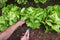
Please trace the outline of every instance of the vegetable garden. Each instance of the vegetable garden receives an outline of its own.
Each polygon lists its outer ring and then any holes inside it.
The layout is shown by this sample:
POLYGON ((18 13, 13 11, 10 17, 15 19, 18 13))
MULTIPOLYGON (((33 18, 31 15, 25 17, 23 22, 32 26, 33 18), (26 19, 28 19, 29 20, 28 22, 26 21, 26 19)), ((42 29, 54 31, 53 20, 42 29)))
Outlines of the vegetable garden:
POLYGON ((30 40, 60 40, 60 0, 12 0, 14 1, 10 0, 0 0, 0 32, 4 32, 8 27, 9 29, 9 26, 14 25, 17 21, 22 20, 26 21, 26 22, 23 26, 18 28, 11 36, 8 40, 19 40, 19 39, 22 34, 23 33, 24 33, 26 29, 30 28, 30 40))

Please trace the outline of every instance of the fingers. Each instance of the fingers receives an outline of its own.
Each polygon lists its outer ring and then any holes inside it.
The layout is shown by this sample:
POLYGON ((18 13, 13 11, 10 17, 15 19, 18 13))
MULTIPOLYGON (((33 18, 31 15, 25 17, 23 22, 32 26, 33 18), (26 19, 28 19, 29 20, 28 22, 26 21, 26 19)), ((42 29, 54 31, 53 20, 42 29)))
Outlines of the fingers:
POLYGON ((29 40, 29 29, 25 32, 24 36, 22 36, 21 40, 29 40))
POLYGON ((26 22, 24 21, 18 21, 17 24, 18 25, 20 26, 24 24, 26 22))
POLYGON ((26 37, 29 33, 29 29, 27 29, 25 35, 26 37))
POLYGON ((29 33, 27 33, 26 38, 29 39, 29 33))
POLYGON ((24 36, 29 36, 29 32, 26 32, 24 36))
POLYGON ((29 29, 28 29, 25 34, 24 36, 28 39, 29 39, 29 29))
POLYGON ((18 21, 18 24, 24 24, 26 22, 24 21, 18 21))
POLYGON ((21 37, 21 40, 29 40, 29 33, 26 32, 24 36, 21 37))

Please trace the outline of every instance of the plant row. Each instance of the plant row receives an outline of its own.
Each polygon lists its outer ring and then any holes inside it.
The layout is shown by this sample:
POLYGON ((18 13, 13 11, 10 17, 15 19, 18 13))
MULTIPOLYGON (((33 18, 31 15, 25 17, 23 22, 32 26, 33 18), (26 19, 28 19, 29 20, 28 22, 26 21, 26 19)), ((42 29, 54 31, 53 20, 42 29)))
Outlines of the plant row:
MULTIPOLYGON (((19 4, 27 4, 29 0, 12 0, 18 3, 19 4)), ((5 5, 6 7, 6 2, 10 0, 0 0, 0 8, 4 7, 5 5)), ((44 4, 47 0, 32 0, 36 3, 40 3, 40 2, 44 4)))
POLYGON ((10 26, 16 23, 17 21, 22 20, 26 21, 27 28, 28 27, 29 27, 33 29, 39 29, 41 27, 43 26, 39 26, 43 24, 44 24, 45 28, 45 32, 49 32, 49 31, 53 30, 57 32, 60 32, 60 5, 48 6, 47 8, 43 9, 39 7, 39 8, 30 7, 26 8, 19 8, 18 6, 11 4, 7 6, 2 8, 2 16, 0 16, 0 31, 4 31, 5 30, 10 26))

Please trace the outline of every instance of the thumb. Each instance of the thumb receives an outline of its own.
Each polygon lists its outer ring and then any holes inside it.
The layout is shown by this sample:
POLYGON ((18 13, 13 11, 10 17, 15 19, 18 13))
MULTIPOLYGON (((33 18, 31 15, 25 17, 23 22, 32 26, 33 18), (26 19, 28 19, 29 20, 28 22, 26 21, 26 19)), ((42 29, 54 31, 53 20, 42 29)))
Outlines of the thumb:
POLYGON ((24 36, 29 39, 29 29, 28 29, 25 34, 24 36))

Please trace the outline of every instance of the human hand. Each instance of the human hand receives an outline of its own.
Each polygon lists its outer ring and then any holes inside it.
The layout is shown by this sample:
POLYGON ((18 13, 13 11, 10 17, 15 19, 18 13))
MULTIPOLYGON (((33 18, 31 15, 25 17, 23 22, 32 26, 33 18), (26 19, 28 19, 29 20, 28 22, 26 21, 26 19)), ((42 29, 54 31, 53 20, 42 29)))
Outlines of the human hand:
POLYGON ((16 25, 20 26, 25 23, 25 21, 21 21, 21 20, 17 22, 16 25))
POLYGON ((27 30, 25 34, 21 39, 22 40, 29 40, 29 30, 27 30))

